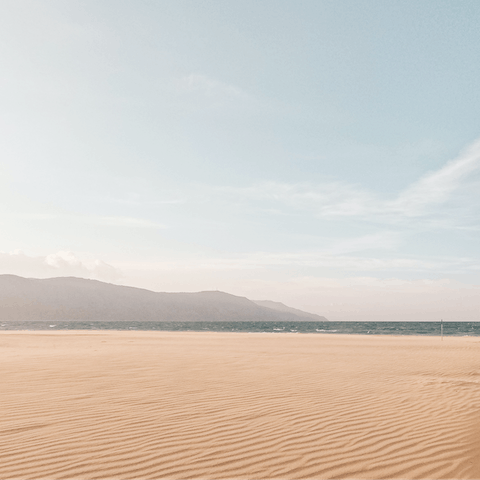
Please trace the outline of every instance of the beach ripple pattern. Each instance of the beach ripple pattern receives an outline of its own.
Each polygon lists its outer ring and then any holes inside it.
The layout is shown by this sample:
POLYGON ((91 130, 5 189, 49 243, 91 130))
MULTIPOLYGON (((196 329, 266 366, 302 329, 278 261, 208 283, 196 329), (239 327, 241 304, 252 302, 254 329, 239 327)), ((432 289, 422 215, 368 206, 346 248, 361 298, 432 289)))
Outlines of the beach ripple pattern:
POLYGON ((382 479, 387 478, 426 479, 480 478, 480 339, 473 337, 465 338, 411 337, 339 335, 290 335, 234 333, 144 332, 10 332, 0 333, 0 479, 79 479, 341 479, 382 479))

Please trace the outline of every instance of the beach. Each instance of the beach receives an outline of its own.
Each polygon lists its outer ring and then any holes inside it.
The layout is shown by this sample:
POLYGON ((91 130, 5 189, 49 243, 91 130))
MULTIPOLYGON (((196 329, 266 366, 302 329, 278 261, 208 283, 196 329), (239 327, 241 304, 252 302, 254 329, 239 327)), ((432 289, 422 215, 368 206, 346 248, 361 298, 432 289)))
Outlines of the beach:
POLYGON ((353 335, 108 331, 4 331, 0 333, 0 479, 271 479, 348 478, 363 479, 480 478, 480 337, 369 336, 353 335))

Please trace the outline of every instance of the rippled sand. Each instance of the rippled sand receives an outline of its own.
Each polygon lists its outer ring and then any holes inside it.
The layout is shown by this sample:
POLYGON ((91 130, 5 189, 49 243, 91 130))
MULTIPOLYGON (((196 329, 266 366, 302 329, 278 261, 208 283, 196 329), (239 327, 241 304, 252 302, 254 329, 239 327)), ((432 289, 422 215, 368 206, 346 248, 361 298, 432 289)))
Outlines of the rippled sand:
POLYGON ((189 479, 426 478, 480 478, 480 338, 405 337, 325 335, 133 332, 0 332, 0 479, 189 479))

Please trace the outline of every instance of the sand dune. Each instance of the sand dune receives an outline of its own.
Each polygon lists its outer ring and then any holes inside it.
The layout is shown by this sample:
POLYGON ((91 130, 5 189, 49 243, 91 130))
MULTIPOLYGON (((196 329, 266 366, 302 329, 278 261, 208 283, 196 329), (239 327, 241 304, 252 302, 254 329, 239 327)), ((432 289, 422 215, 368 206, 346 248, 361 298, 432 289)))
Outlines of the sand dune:
POLYGON ((0 337, 0 479, 271 479, 342 478, 480 478, 480 338, 400 337, 376 337, 279 334, 243 334, 138 332, 1 332, 0 337))

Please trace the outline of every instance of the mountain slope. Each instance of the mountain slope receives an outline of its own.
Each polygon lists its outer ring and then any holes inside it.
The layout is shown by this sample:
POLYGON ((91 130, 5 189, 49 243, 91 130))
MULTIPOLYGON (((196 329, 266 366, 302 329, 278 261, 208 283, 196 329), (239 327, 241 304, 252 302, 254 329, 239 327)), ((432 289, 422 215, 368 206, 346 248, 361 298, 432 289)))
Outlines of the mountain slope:
POLYGON ((280 302, 276 302, 268 300, 251 300, 256 304, 263 307, 269 308, 276 311, 290 313, 298 316, 304 318, 304 321, 328 321, 325 317, 311 313, 305 312, 301 310, 286 306, 286 305, 280 302))
POLYGON ((44 279, 32 279, 9 275, 0 275, 0 321, 26 320, 65 321, 233 321, 306 321, 305 317, 289 311, 280 311, 256 304, 246 298, 215 291, 194 293, 158 293, 138 288, 114 285, 98 281, 71 277, 44 279))

